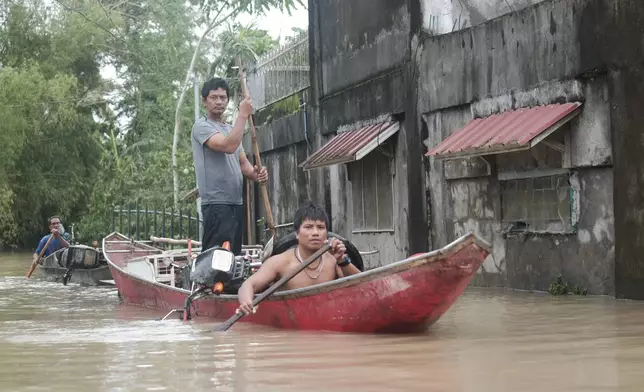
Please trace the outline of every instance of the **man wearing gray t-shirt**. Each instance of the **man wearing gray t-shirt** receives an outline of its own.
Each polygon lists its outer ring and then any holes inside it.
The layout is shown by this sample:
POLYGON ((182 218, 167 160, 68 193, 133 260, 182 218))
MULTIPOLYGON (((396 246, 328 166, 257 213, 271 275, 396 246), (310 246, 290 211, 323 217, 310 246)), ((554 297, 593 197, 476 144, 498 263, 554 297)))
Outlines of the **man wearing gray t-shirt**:
POLYGON ((193 125, 191 138, 194 162, 203 218, 203 230, 202 247, 204 251, 214 246, 221 246, 226 241, 230 242, 232 252, 236 255, 241 254, 243 227, 243 178, 254 181, 267 182, 268 174, 265 167, 259 168, 250 163, 241 144, 246 122, 253 109, 250 99, 245 99, 240 103, 239 112, 233 126, 224 122, 222 117, 229 101, 229 87, 226 81, 220 78, 215 78, 204 83, 201 93, 207 114, 193 125))

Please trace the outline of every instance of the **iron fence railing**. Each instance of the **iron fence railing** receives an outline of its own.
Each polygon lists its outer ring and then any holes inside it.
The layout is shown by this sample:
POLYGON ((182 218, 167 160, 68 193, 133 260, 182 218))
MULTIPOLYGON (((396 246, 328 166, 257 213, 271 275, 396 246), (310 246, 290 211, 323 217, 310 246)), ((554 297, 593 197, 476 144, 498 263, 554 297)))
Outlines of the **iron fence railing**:
POLYGON ((200 226, 202 222, 198 215, 194 213, 191 209, 182 209, 176 210, 172 207, 159 209, 149 206, 142 207, 138 205, 117 206, 112 210, 111 219, 111 227, 112 231, 117 231, 137 241, 149 241, 151 236, 178 239, 184 239, 191 238, 196 240, 200 240, 200 226))
POLYGON ((260 56, 256 62, 248 67, 247 78, 247 84, 254 101, 254 106, 258 109, 265 107, 303 90, 309 87, 310 83, 309 76, 309 56, 308 33, 305 31, 274 50, 260 56))

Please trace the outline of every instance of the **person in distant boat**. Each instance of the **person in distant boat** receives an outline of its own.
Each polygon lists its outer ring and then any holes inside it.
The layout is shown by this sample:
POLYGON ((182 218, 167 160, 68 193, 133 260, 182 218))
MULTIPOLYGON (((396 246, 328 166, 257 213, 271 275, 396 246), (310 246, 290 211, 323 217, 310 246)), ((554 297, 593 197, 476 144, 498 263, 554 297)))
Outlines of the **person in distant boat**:
POLYGON ((242 239, 244 222, 243 215, 243 178, 258 182, 266 182, 269 176, 265 167, 260 168, 251 164, 247 157, 241 144, 246 122, 253 109, 250 99, 244 99, 240 104, 238 114, 233 126, 224 122, 223 115, 229 102, 229 87, 226 81, 220 78, 214 78, 204 83, 201 92, 207 115, 195 122, 192 129, 192 148, 203 219, 203 228, 202 249, 205 250, 229 240, 232 252, 236 255, 241 255, 242 239))
POLYGON ((69 246, 69 244, 65 238, 64 239, 63 233, 59 233, 59 229, 61 222, 59 216, 54 216, 49 219, 49 225, 50 233, 42 238, 39 243, 33 255, 33 262, 35 262, 49 239, 52 235, 54 237, 49 244, 43 255, 43 258, 48 256, 53 253, 61 249, 69 246))
MULTIPOLYGON (((252 307, 252 302, 254 295, 264 290, 272 283, 296 268, 326 243, 327 239, 328 216, 322 208, 312 203, 308 203, 297 211, 294 218, 294 227, 299 246, 267 259, 258 270, 245 281, 238 291, 240 305, 239 310, 247 314, 256 311, 252 307)), ((285 284, 282 289, 288 290, 301 288, 360 273, 359 269, 351 263, 350 259, 346 254, 346 249, 344 243, 336 238, 330 238, 331 249, 285 284)))

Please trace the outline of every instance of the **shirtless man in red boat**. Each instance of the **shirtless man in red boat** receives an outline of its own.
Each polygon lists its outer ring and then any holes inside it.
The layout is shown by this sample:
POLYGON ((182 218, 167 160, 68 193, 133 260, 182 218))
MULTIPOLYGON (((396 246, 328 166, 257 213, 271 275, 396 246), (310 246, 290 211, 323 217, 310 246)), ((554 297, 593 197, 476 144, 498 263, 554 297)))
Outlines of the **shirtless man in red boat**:
MULTIPOLYGON (((272 283, 296 268, 326 243, 327 239, 328 216, 322 208, 310 203, 297 210, 294 219, 294 225, 298 246, 275 256, 268 258, 262 265, 257 272, 245 281, 238 291, 239 296, 240 310, 247 314, 254 312, 252 305, 254 295, 264 290, 272 283)), ((345 254, 346 250, 344 243, 336 238, 330 238, 331 249, 282 286, 282 290, 291 290, 331 281, 335 279, 360 273, 359 269, 351 263, 350 258, 345 254)))

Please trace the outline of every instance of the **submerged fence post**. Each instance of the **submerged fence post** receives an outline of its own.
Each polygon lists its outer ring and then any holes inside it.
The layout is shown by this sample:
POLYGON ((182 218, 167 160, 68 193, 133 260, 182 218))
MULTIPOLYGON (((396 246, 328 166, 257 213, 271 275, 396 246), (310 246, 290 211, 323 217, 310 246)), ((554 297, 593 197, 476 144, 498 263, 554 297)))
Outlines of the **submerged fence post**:
POLYGON ((192 210, 188 209, 187 214, 188 221, 187 226, 187 238, 190 238, 191 236, 191 230, 192 220, 191 211, 192 210))
POLYGON ((128 203, 128 211, 127 209, 128 217, 128 226, 127 235, 130 239, 132 237, 131 232, 131 211, 132 207, 131 204, 128 203))
POLYGON ((174 222, 175 214, 174 207, 172 207, 170 208, 171 214, 170 236, 172 238, 174 238, 174 222))
POLYGON ((148 206, 146 202, 145 206, 144 219, 144 227, 145 239, 147 240, 149 239, 148 226, 148 206))
POLYGON ((165 230, 166 210, 165 212, 166 208, 164 204, 162 212, 162 232, 161 236, 164 237, 165 237, 165 230))
POLYGON ((136 217, 136 240, 139 241, 140 239, 140 226, 139 228, 140 221, 139 216, 139 212, 138 197, 135 202, 135 206, 136 212, 135 211, 136 217))
POLYGON ((183 226, 182 222, 183 218, 183 212, 182 208, 179 208, 179 225, 178 223, 179 238, 183 238, 183 226))
POLYGON ((121 203, 119 206, 119 230, 117 230, 121 233, 123 233, 123 206, 121 203))
POLYGON ((109 231, 113 232, 116 231, 115 224, 115 205, 112 205, 111 214, 111 230, 109 231))

